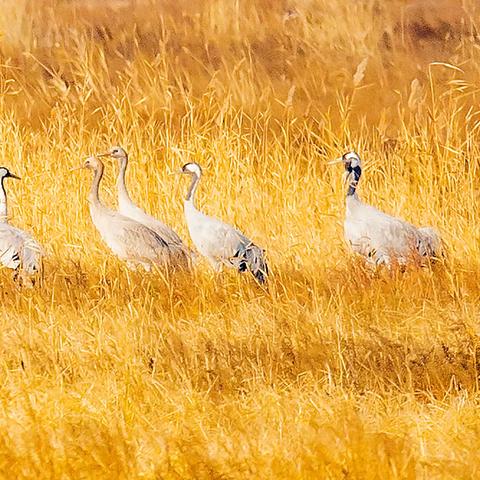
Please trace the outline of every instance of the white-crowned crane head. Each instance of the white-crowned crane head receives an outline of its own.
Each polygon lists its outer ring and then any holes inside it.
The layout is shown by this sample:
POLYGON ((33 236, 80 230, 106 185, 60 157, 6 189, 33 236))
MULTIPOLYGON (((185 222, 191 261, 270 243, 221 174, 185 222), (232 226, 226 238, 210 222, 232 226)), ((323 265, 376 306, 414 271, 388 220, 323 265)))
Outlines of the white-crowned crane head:
POLYGON ((355 151, 351 151, 344 154, 339 158, 329 163, 332 164, 339 163, 343 163, 345 168, 346 175, 345 179, 345 183, 349 183, 349 187, 347 195, 353 195, 355 191, 362 172, 361 167, 361 160, 359 155, 355 151))
POLYGON ((341 159, 345 166, 345 170, 350 172, 354 169, 358 167, 362 168, 361 167, 361 160, 358 154, 354 151, 350 151, 342 155, 341 159))
POLYGON ((20 177, 12 173, 5 167, 0 167, 0 177, 1 181, 6 178, 11 178, 20 180, 20 177))
POLYGON ((193 163, 188 163, 183 166, 181 172, 182 174, 193 175, 199 177, 202 175, 202 170, 199 164, 195 163, 191 162, 193 163))

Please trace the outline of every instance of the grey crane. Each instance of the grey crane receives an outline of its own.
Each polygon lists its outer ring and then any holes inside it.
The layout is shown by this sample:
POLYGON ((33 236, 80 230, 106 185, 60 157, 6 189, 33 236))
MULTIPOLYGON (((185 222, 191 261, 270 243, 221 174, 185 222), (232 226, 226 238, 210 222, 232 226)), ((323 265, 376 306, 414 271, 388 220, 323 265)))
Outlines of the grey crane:
POLYGON ((106 207, 101 202, 99 196, 99 187, 104 171, 104 164, 97 157, 88 157, 83 168, 94 170, 94 177, 88 199, 92 221, 99 232, 103 240, 119 258, 126 261, 128 266, 133 269, 140 265, 149 271, 153 265, 170 268, 178 266, 176 254, 171 252, 169 245, 155 232, 139 222, 106 207))
POLYGON ((346 214, 344 224, 344 232, 346 240, 351 246, 353 251, 366 257, 370 263, 390 265, 394 261, 403 265, 414 259, 420 257, 432 258, 441 255, 441 240, 437 231, 430 227, 424 227, 418 228, 403 220, 384 213, 361 201, 356 191, 362 173, 361 160, 356 152, 352 151, 329 163, 344 163, 348 185, 348 190, 346 198, 346 214))
POLYGON ((8 220, 7 197, 5 187, 5 179, 10 178, 21 180, 20 178, 12 173, 5 167, 0 167, 0 263, 6 267, 15 270, 15 280, 20 274, 30 276, 40 271, 42 266, 43 251, 38 242, 28 233, 9 224, 8 220))
POLYGON ((108 152, 97 155, 97 157, 110 157, 118 160, 119 166, 119 171, 117 179, 117 187, 119 211, 121 214, 134 220, 144 225, 157 233, 168 245, 172 256, 175 255, 176 261, 186 267, 192 259, 190 250, 184 244, 176 232, 159 220, 149 215, 132 201, 126 186, 125 176, 129 158, 127 153, 121 146, 114 146, 108 152))
POLYGON ((217 219, 206 215, 195 207, 194 198, 202 173, 201 167, 196 163, 188 163, 183 166, 181 173, 191 176, 192 180, 184 204, 184 213, 191 238, 199 252, 209 260, 215 270, 219 271, 223 265, 236 269, 240 272, 249 271, 256 279, 261 284, 265 282, 268 274, 268 268, 263 250, 257 246, 241 232, 235 228, 217 219))

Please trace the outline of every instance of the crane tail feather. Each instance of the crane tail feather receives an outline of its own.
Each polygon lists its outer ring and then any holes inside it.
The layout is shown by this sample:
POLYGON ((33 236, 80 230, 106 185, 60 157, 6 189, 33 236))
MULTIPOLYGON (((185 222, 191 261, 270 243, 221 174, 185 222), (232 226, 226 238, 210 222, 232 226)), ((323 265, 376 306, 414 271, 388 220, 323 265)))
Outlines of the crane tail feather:
POLYGON ((419 240, 418 247, 420 255, 426 257, 440 257, 442 253, 442 242, 439 234, 434 228, 428 227, 422 227, 418 229, 419 236, 419 240))
POLYGON ((242 246, 233 257, 237 259, 236 265, 237 264, 238 271, 242 273, 246 271, 250 272, 260 284, 264 284, 266 282, 268 274, 268 266, 265 259, 265 252, 257 246, 253 244, 242 246))

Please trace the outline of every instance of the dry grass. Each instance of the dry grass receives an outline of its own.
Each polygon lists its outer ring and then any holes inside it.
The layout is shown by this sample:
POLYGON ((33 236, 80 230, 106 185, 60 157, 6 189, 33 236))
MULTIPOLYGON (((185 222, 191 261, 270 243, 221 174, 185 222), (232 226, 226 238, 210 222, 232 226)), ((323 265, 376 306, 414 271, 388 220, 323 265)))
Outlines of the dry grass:
MULTIPOLYGON (((42 288, 16 290, 9 271, 1 270, 0 473, 1 478, 350 478, 478 478, 480 474, 479 361, 480 350, 479 99, 480 53, 475 2, 444 1, 436 12, 429 2, 320 0, 94 1, 6 0, 0 12, 0 150, 3 163, 24 180, 8 184, 14 224, 32 231, 48 250, 42 288), (68 172, 84 155, 121 143, 133 155, 128 180, 135 200, 188 237, 182 213, 183 180, 167 174, 189 160, 199 161, 207 172, 198 197, 204 210, 235 223, 267 250, 273 273, 267 291, 248 278, 228 272, 218 277, 203 262, 192 275, 172 278, 130 272, 107 252, 90 222, 86 200, 91 175, 68 172), (372 275, 351 255, 342 240, 343 195, 340 168, 326 167, 326 161, 352 147, 360 150, 367 164, 360 191, 364 199, 415 223, 437 225, 449 246, 449 260, 434 268, 372 275)), ((103 197, 113 204, 113 170, 110 166, 103 197)))

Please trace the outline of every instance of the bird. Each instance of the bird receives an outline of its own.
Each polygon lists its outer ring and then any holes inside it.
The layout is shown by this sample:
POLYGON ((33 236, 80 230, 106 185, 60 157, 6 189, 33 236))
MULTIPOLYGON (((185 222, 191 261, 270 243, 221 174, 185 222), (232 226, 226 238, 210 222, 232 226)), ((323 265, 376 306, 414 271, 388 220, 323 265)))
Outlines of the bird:
MULTIPOLYGON (((20 275, 25 276, 32 276, 41 270, 43 253, 41 246, 30 234, 9 224, 8 220, 7 197, 5 187, 5 179, 10 178, 20 180, 20 177, 10 172, 8 168, 4 167, 0 167, 0 263, 6 267, 14 270, 14 280, 18 279, 20 275)), ((33 278, 31 283, 34 284, 33 278)))
POLYGON ((88 197, 91 219, 103 240, 116 256, 127 262, 127 266, 133 270, 140 266, 149 272, 154 265, 167 268, 176 267, 176 256, 172 253, 168 243, 159 236, 156 232, 144 225, 103 205, 99 197, 99 187, 104 171, 104 166, 101 160, 91 155, 84 163, 83 168, 94 170, 94 177, 88 197))
POLYGON ((346 212, 344 224, 344 233, 346 241, 350 244, 354 252, 364 256, 370 264, 391 266, 395 262, 400 265, 405 265, 415 259, 424 258, 433 259, 441 255, 441 240, 438 232, 433 227, 422 227, 418 228, 402 219, 387 214, 363 202, 359 197, 356 191, 362 172, 362 163, 359 155, 354 151, 350 151, 329 164, 344 163, 348 188, 346 199, 346 212))
POLYGON ((167 243, 172 256, 177 256, 177 262, 187 266, 192 259, 192 253, 184 244, 178 234, 162 222, 148 214, 133 202, 128 192, 126 185, 125 176, 129 158, 127 153, 121 146, 114 146, 107 152, 99 154, 96 157, 110 157, 118 160, 119 166, 119 171, 117 179, 117 188, 119 212, 123 215, 132 219, 144 225, 155 232, 167 243))
POLYGON ((187 225, 192 241, 200 253, 207 258, 216 271, 220 271, 223 265, 231 268, 235 268, 242 273, 248 270, 260 284, 265 284, 268 273, 268 269, 264 250, 257 246, 239 230, 217 219, 204 214, 195 207, 195 196, 202 174, 202 169, 198 163, 186 163, 179 173, 191 176, 192 180, 184 202, 184 211, 187 225))

